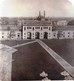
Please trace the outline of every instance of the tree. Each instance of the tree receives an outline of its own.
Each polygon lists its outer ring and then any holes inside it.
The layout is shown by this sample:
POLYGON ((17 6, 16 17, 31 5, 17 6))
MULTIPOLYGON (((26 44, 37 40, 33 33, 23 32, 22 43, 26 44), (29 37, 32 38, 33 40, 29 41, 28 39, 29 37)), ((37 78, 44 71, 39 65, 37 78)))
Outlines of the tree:
POLYGON ((72 21, 69 21, 67 25, 71 25, 69 26, 74 25, 74 20, 70 20, 72 21))

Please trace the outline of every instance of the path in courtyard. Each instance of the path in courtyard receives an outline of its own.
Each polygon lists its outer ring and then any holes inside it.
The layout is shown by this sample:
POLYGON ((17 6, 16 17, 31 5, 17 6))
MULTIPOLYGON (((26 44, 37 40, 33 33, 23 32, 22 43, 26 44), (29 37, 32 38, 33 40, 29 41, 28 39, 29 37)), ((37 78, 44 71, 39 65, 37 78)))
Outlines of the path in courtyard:
POLYGON ((66 61, 60 56, 49 47, 43 42, 40 40, 36 40, 48 53, 61 65, 74 79, 74 67, 73 67, 66 61))
POLYGON ((37 42, 35 41, 30 41, 32 42, 26 42, 28 43, 19 44, 11 47, 13 47, 14 48, 26 45, 37 42))

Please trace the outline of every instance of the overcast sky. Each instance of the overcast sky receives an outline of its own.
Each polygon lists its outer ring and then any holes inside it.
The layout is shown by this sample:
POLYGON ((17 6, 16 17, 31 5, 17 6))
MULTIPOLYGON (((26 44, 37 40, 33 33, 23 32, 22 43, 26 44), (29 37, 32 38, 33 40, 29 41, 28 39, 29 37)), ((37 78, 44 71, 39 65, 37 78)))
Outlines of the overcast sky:
POLYGON ((19 16, 27 17, 31 17, 32 16, 33 17, 38 16, 39 11, 41 11, 42 15, 44 10, 46 11, 46 16, 57 17, 74 17, 74 4, 72 3, 74 0, 0 0, 0 16, 6 16, 15 17, 13 16, 18 17, 16 16, 20 17, 19 16))

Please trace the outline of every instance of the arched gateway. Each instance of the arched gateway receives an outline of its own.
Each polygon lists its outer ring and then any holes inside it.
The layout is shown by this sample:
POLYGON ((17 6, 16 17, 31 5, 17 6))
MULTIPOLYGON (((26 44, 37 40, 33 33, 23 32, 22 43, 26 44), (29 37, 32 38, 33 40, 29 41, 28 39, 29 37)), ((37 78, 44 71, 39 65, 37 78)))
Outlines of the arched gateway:
POLYGON ((27 39, 31 39, 31 32, 28 32, 27 35, 27 39))
POLYGON ((44 32, 44 39, 48 39, 48 33, 46 32, 44 32))
POLYGON ((41 33, 37 32, 35 34, 35 39, 39 39, 40 38, 40 34, 41 33))

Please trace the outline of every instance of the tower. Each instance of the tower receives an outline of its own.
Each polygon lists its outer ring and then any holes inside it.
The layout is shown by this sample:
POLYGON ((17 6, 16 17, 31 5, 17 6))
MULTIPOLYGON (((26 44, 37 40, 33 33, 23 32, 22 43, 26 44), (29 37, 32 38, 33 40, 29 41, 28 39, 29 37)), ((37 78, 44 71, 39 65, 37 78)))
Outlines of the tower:
POLYGON ((39 17, 41 17, 41 11, 39 11, 39 17))
POLYGON ((45 13, 45 9, 44 12, 44 18, 46 14, 45 13))

